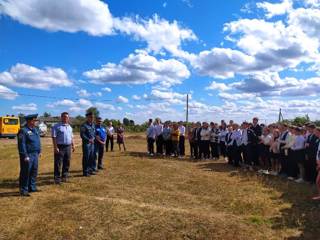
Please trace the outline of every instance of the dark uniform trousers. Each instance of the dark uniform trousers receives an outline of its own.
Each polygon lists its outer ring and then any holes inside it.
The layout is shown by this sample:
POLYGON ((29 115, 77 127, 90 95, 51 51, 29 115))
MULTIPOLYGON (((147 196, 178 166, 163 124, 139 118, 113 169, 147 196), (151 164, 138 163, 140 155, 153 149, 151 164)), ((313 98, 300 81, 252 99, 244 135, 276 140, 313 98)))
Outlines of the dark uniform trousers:
POLYGON ((83 142, 82 146, 83 154, 82 162, 83 170, 83 175, 87 175, 91 173, 94 169, 93 168, 95 159, 94 154, 94 144, 92 143, 87 143, 83 142))
POLYGON ((58 144, 59 153, 55 153, 54 156, 54 176, 55 180, 60 180, 61 176, 63 177, 61 178, 67 178, 69 173, 70 164, 71 154, 71 145, 68 145, 58 144), (62 176, 60 170, 62 164, 62 176))
POLYGON ((172 143, 171 139, 167 139, 169 140, 165 140, 164 143, 165 148, 165 152, 167 156, 171 155, 172 151, 172 143))
POLYGON ((154 145, 155 139, 150 137, 147 139, 148 148, 148 152, 151 154, 154 154, 154 145))
POLYGON ((28 153, 29 161, 25 161, 25 157, 22 155, 20 155, 20 174, 19 181, 20 191, 21 193, 25 193, 30 191, 34 191, 37 189, 36 184, 36 180, 38 172, 38 161, 39 153, 37 152, 31 152, 33 153, 28 153))
POLYGON ((96 142, 95 143, 95 156, 94 165, 94 169, 97 169, 97 159, 98 161, 98 168, 102 168, 103 166, 104 147, 104 144, 103 144, 96 142))
POLYGON ((214 158, 219 158, 219 143, 215 142, 210 142, 211 153, 211 157, 214 158))
POLYGON ((106 152, 108 152, 109 148, 109 142, 110 144, 110 150, 113 151, 114 142, 114 138, 112 134, 112 136, 107 135, 106 142, 106 152))
POLYGON ((163 154, 163 137, 161 133, 158 137, 157 135, 156 144, 156 152, 159 154, 163 154))
MULTIPOLYGON (((297 178, 299 173, 299 169, 298 164, 302 164, 304 163, 305 153, 304 149, 298 150, 293 150, 289 149, 288 165, 288 174, 290 177, 297 178)), ((302 172, 301 174, 303 174, 302 172)))
POLYGON ((224 157, 226 157, 227 156, 226 151, 226 143, 223 141, 222 140, 219 144, 220 154, 224 157))
POLYGON ((180 137, 179 135, 179 154, 180 156, 184 156, 185 154, 185 136, 181 135, 180 137))

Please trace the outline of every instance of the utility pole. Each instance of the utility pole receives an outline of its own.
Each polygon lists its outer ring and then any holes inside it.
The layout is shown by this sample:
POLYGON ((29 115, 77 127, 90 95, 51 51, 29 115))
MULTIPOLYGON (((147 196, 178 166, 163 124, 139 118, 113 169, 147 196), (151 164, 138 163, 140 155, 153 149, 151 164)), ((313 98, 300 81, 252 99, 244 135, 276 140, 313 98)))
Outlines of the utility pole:
POLYGON ((187 94, 186 103, 186 124, 188 127, 188 118, 189 104, 189 94, 187 94))
POLYGON ((283 120, 282 111, 281 113, 281 109, 280 107, 278 119, 278 123, 279 123, 283 120))

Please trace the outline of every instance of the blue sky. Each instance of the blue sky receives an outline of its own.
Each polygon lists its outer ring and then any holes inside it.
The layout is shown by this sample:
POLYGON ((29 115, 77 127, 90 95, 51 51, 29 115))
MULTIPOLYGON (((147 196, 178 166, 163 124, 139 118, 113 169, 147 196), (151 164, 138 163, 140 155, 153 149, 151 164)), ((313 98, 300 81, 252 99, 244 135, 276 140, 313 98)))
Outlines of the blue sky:
POLYGON ((54 115, 67 110, 73 115, 83 114, 88 107, 97 106, 103 117, 121 119, 126 116, 140 123, 151 117, 176 120, 184 119, 186 94, 190 94, 190 121, 203 120, 215 121, 233 119, 237 121, 249 120, 256 115, 266 122, 276 121, 279 108, 283 109, 284 117, 289 118, 299 115, 309 114, 312 119, 318 118, 320 81, 319 75, 320 63, 319 47, 320 41, 320 0, 297 1, 293 0, 262 1, 234 0, 217 1, 203 0, 137 1, 104 0, 67 0, 63 1, 37 0, 0 0, 0 114, 37 113, 49 112, 54 115))

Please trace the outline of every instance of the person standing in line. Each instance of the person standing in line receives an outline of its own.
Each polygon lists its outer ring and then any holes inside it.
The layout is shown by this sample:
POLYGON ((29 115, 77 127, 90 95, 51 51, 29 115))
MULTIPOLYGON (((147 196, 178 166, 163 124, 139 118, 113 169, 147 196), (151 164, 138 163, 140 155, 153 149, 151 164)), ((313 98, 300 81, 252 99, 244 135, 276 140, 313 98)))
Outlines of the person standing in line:
POLYGON ((232 165, 233 161, 232 146, 232 138, 231 138, 233 134, 233 129, 232 125, 228 125, 227 130, 228 131, 226 135, 226 153, 227 151, 228 164, 232 165))
POLYGON ((155 135, 155 131, 153 123, 153 120, 151 119, 149 119, 148 126, 146 133, 147 139, 147 145, 148 153, 150 156, 154 156, 154 149, 155 135))
POLYGON ((182 121, 179 122, 179 128, 178 126, 179 132, 179 157, 184 157, 185 155, 185 138, 186 130, 185 126, 184 126, 182 121))
POLYGON ((273 130, 272 139, 270 143, 271 162, 272 168, 271 175, 276 176, 279 174, 280 170, 280 145, 279 141, 280 133, 278 129, 275 129, 273 130))
POLYGON ((268 174, 271 169, 270 152, 270 146, 272 138, 272 136, 268 127, 264 127, 263 129, 263 133, 260 138, 260 142, 259 146, 260 146, 259 152, 260 156, 260 165, 262 169, 261 173, 268 174))
POLYGON ((125 150, 126 152, 125 139, 125 130, 123 124, 119 124, 118 128, 117 126, 117 132, 116 130, 117 136, 117 142, 119 149, 120 152, 121 150, 121 145, 123 145, 124 152, 125 150))
POLYGON ((302 130, 299 126, 294 129, 295 139, 294 137, 294 142, 291 148, 292 154, 292 158, 290 164, 290 177, 297 180, 296 181, 297 183, 301 183, 304 182, 305 175, 305 171, 304 167, 305 163, 305 138, 302 134, 302 130))
POLYGON ((306 140, 306 146, 305 144, 306 149, 306 153, 305 170, 305 180, 309 182, 314 183, 316 179, 317 175, 317 171, 316 169, 317 165, 316 160, 317 147, 318 149, 317 143, 318 137, 314 134, 316 126, 314 124, 310 124, 308 125, 307 126, 308 134, 306 140))
POLYGON ((69 123, 69 115, 66 111, 61 114, 61 121, 53 126, 51 130, 54 152, 54 180, 55 184, 61 184, 61 181, 66 183, 69 173, 70 164, 71 156, 71 151, 74 152, 75 150, 73 138, 73 130, 69 123), (62 174, 60 171, 62 166, 62 174))
POLYGON ((114 143, 114 132, 115 134, 114 128, 111 121, 110 120, 108 127, 106 129, 107 133, 106 146, 106 152, 108 152, 109 148, 109 142, 110 144, 110 150, 113 151, 114 143))
POLYGON ((252 159, 255 166, 258 166, 259 164, 259 148, 258 144, 259 138, 262 134, 262 127, 258 124, 259 120, 256 116, 255 118, 254 116, 251 128, 257 137, 256 142, 253 142, 251 147, 252 155, 252 159))
POLYGON ((208 160, 210 157, 210 139, 211 131, 207 122, 203 122, 202 127, 200 134, 201 138, 200 151, 199 157, 200 155, 200 159, 201 159, 203 155, 203 159, 205 160, 208 160))
POLYGON ((165 150, 165 154, 166 156, 170 156, 171 154, 171 132, 172 130, 169 125, 169 122, 165 122, 164 125, 163 132, 162 134, 164 142, 165 150))
POLYGON ((211 122, 210 125, 211 130, 210 137, 210 141, 211 157, 214 161, 215 160, 219 159, 219 129, 216 123, 211 122))
POLYGON ((81 126, 80 131, 80 136, 82 140, 82 146, 83 156, 82 160, 83 176, 88 177, 90 177, 90 175, 96 175, 96 174, 93 168, 95 159, 94 152, 95 129, 94 120, 94 115, 92 112, 88 112, 87 114, 86 112, 86 122, 81 126))
POLYGON ((188 128, 188 137, 190 148, 190 158, 195 158, 195 146, 194 131, 196 130, 196 126, 195 123, 192 123, 188 128))
POLYGON ((220 126, 219 139, 220 154, 223 156, 225 161, 227 161, 226 143, 226 138, 227 132, 226 125, 222 119, 222 125, 220 126))
POLYGON ((286 124, 281 124, 279 127, 280 132, 280 136, 278 142, 279 142, 280 156, 280 164, 281 168, 279 174, 284 177, 288 177, 288 155, 286 149, 283 147, 289 143, 291 133, 288 130, 288 125, 286 124))
POLYGON ((235 167, 239 167, 240 166, 240 162, 242 162, 241 151, 241 130, 239 129, 239 125, 236 123, 234 123, 232 127, 233 129, 233 131, 231 137, 231 144, 230 142, 231 147, 233 164, 235 167))
POLYGON ((33 114, 25 116, 26 124, 23 128, 21 128, 18 134, 18 147, 20 162, 20 168, 19 185, 20 195, 23 197, 29 197, 31 192, 38 192, 36 184, 36 180, 38 172, 38 161, 41 156, 41 147, 40 136, 38 131, 36 127, 37 118, 38 114, 33 114))
POLYGON ((107 132, 105 127, 102 124, 102 119, 101 117, 97 117, 96 119, 95 132, 96 130, 95 143, 95 162, 94 166, 95 170, 102 170, 104 169, 103 164, 104 148, 106 141, 107 132), (96 165, 97 163, 97 159, 98 161, 98 165, 96 165))
POLYGON ((163 126, 160 119, 158 118, 156 118, 154 127, 156 140, 156 153, 160 155, 164 154, 163 153, 163 137, 162 132, 163 134, 163 126))
POLYGON ((173 129, 171 133, 172 149, 172 155, 170 156, 174 157, 178 157, 179 155, 179 140, 180 134, 178 124, 174 123, 173 124, 173 129))
POLYGON ((195 159, 200 159, 200 155, 201 139, 200 133, 202 128, 201 127, 201 123, 199 122, 197 122, 196 125, 193 135, 194 141, 194 155, 195 159))
POLYGON ((316 200, 320 200, 320 128, 315 128, 314 132, 317 138, 317 144, 318 146, 316 155, 316 159, 317 167, 316 166, 317 173, 316 184, 318 192, 318 194, 314 197, 311 199, 316 200))

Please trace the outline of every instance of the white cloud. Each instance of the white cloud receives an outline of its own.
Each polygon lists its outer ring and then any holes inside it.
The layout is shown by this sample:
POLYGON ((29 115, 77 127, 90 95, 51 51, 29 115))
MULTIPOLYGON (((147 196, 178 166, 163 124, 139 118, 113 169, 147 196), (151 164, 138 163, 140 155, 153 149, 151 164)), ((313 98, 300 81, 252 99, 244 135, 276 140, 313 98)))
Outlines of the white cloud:
POLYGON ((78 91, 77 90, 77 94, 81 97, 87 97, 91 96, 90 92, 89 94, 87 90, 83 89, 82 89, 78 91))
MULTIPOLYGON (((153 89, 150 94, 147 98, 149 100, 161 100, 171 104, 185 104, 186 102, 186 94, 176 93, 178 92, 166 91, 162 91, 155 89, 153 89)), ((191 99, 191 94, 190 97, 191 99)))
POLYGON ((116 100, 116 102, 121 103, 128 103, 129 101, 126 97, 120 96, 118 96, 116 100))
POLYGON ((225 91, 230 90, 230 87, 224 83, 218 83, 214 81, 212 81, 212 82, 207 88, 206 86, 206 90, 214 90, 225 91))
POLYGON ((222 92, 218 94, 219 96, 220 97, 225 100, 238 100, 249 99, 253 99, 257 97, 257 95, 252 93, 232 93, 222 92))
POLYGON ((12 106, 12 109, 15 110, 23 112, 28 112, 37 111, 37 104, 33 103, 28 103, 30 104, 26 104, 16 105, 12 106))
POLYGON ((133 95, 132 98, 132 99, 136 100, 140 100, 141 98, 141 97, 137 95, 133 95))
POLYGON ((12 67, 11 67, 9 71, 1 72, 0 75, 0 84, 11 86, 15 86, 24 88, 28 88, 48 90, 52 87, 68 87, 72 85, 72 81, 68 78, 67 74, 60 68, 46 67, 43 70, 26 64, 18 63, 12 67))
POLYGON ((18 95, 17 93, 10 89, 4 86, 0 85, 0 98, 11 100, 15 99, 18 95))
POLYGON ((113 20, 107 4, 99 0, 82 0, 78 1, 72 0, 55 1, 49 0, 0 0, 0 13, 7 15, 23 24, 26 24, 36 28, 43 29, 50 31, 62 31, 74 33, 75 32, 82 31, 94 36, 108 35, 112 33, 113 20))
POLYGON ((282 15, 283 15, 292 10, 292 6, 293 4, 292 0, 282 0, 282 2, 280 3, 261 2, 258 2, 257 5, 258 8, 262 8, 265 12, 266 10, 266 16, 267 18, 271 18, 275 16, 282 15))
POLYGON ((67 99, 62 99, 64 100, 60 100, 47 105, 47 107, 51 108, 55 108, 64 109, 62 110, 68 109, 68 111, 75 113, 84 113, 86 109, 93 106, 92 102, 88 100, 84 99, 79 99, 78 101, 74 101, 67 99))
POLYGON ((169 59, 167 60, 163 59, 157 60, 155 57, 151 56, 146 52, 140 50, 124 59, 117 65, 113 63, 108 63, 104 65, 99 69, 96 69, 84 72, 84 76, 90 79, 93 83, 100 84, 104 83, 121 84, 134 84, 159 83, 165 86, 170 86, 182 83, 183 80, 189 78, 190 73, 186 65, 174 59, 169 59))
POLYGON ((113 90, 111 88, 107 87, 103 88, 100 90, 107 92, 111 92, 113 90))
POLYGON ((164 19, 161 19, 158 15, 154 15, 152 19, 143 19, 138 16, 131 18, 127 17, 114 19, 114 28, 123 33, 128 35, 132 35, 135 39, 139 40, 146 41, 148 45, 147 49, 154 52, 159 53, 165 50, 173 54, 179 55, 181 51, 181 42, 188 40, 196 40, 197 38, 195 34, 189 29, 181 27, 175 20, 171 23, 164 19))

